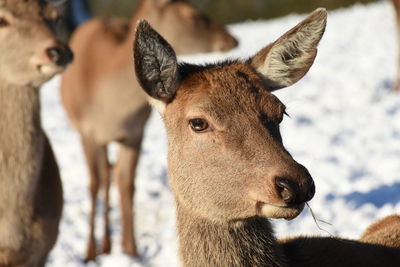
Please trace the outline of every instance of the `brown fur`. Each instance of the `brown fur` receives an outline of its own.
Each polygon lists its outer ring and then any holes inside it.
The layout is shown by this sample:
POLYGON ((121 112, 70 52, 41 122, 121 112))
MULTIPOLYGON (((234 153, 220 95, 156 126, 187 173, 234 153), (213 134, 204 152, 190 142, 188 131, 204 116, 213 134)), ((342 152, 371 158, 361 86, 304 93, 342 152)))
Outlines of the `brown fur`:
POLYGON ((207 262, 213 266, 285 266, 280 249, 276 244, 268 221, 258 217, 265 215, 272 217, 294 217, 302 210, 286 208, 271 212, 267 212, 269 205, 276 207, 285 206, 275 184, 275 177, 285 177, 294 181, 300 185, 305 183, 310 176, 306 169, 294 161, 279 141, 279 136, 268 131, 259 119, 259 114, 265 113, 271 121, 280 121, 284 109, 278 99, 266 91, 253 69, 241 63, 233 63, 228 65, 211 67, 187 77, 179 87, 176 97, 167 107, 163 115, 168 133, 169 147, 168 159, 170 184, 176 198, 178 219, 178 231, 180 242, 180 252, 184 266, 207 266, 207 262), (186 122, 190 118, 205 118, 213 126, 209 133, 194 135, 186 122), (245 73, 259 91, 255 96, 250 87, 237 76, 238 71, 245 73))
POLYGON ((367 228, 367 230, 361 235, 360 241, 375 244, 396 248, 400 248, 400 215, 392 215, 384 218, 376 222, 367 228))
POLYGON ((129 23, 129 20, 116 18, 109 18, 103 21, 103 26, 105 30, 106 31, 110 34, 112 34, 117 42, 122 43, 128 36, 131 30, 131 27, 129 23))
POLYGON ((281 248, 274 237, 272 227, 269 221, 259 217, 254 217, 229 223, 214 223, 206 219, 197 216, 190 211, 188 211, 178 203, 177 210, 177 225, 180 244, 180 252, 183 262, 183 266, 197 267, 210 266, 271 266, 280 267, 287 266, 286 261, 281 248))
POLYGON ((39 95, 39 86, 50 78, 64 69, 67 62, 71 60, 71 54, 67 47, 60 43, 43 21, 45 14, 53 9, 39 1, 0 0, 0 17, 3 21, 3 25, 0 29, 0 84, 0 204, 0 266, 44 266, 49 252, 55 243, 58 233, 58 227, 62 210, 62 191, 58 168, 48 140, 41 126, 39 95), (46 52, 50 48, 57 48, 60 52, 57 58, 51 56, 46 52), (65 56, 65 61, 61 66, 57 60, 65 56))
POLYGON ((375 244, 370 244, 353 240, 328 237, 295 237, 280 242, 289 266, 304 267, 317 267, 322 266, 331 267, 335 267, 339 266, 344 267, 362 266, 369 267, 381 267, 379 266, 392 267, 399 266, 400 262, 400 249, 392 248, 375 244))
POLYGON ((263 49, 248 61, 236 61, 200 66, 184 64, 178 65, 172 47, 144 21, 138 24, 134 49, 135 67, 140 84, 162 116, 167 130, 168 140, 168 165, 169 179, 176 202, 177 212, 177 224, 181 259, 184 266, 349 266, 399 266, 400 254, 398 249, 348 240, 331 238, 308 238, 298 237, 277 242, 268 218, 279 218, 292 219, 300 213, 305 202, 312 198, 314 186, 307 170, 293 159, 283 146, 278 126, 285 113, 285 106, 270 92, 275 89, 285 87, 294 83, 306 73, 312 64, 326 24, 326 10, 319 9, 275 42, 263 49), (288 193, 278 182, 284 176, 291 186, 288 190, 297 197, 293 203, 285 200, 288 193))
POLYGON ((113 141, 119 142, 120 146, 118 160, 115 166, 115 175, 120 192, 123 229, 122 234, 122 248, 124 252, 133 255, 137 255, 136 245, 134 241, 133 220, 133 198, 134 186, 133 182, 140 149, 144 126, 150 113, 150 108, 147 103, 146 98, 135 79, 131 60, 133 33, 137 20, 141 18, 147 18, 156 28, 160 30, 181 54, 227 50, 236 46, 237 42, 223 27, 208 20, 205 16, 186 1, 150 0, 143 0, 127 26, 124 21, 112 19, 105 22, 99 19, 93 19, 81 26, 73 35, 71 42, 71 46, 76 56, 76 60, 63 76, 61 90, 63 104, 70 120, 73 125, 80 133, 90 173, 90 187, 92 206, 90 217, 90 233, 87 246, 86 259, 90 260, 94 259, 97 253, 94 235, 96 200, 101 180, 104 181, 105 193, 105 219, 104 238, 100 252, 105 253, 109 252, 111 248, 108 218, 108 193, 110 170, 107 158, 107 144, 113 141))

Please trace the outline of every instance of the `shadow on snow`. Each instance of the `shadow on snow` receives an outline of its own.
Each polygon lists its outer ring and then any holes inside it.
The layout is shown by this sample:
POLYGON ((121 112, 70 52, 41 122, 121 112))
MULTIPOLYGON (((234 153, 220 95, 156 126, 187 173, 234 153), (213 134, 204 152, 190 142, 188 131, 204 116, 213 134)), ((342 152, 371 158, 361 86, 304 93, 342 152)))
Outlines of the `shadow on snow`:
POLYGON ((327 195, 326 200, 330 201, 331 200, 339 198, 342 198, 348 203, 355 206, 356 209, 366 204, 371 204, 378 208, 382 207, 386 204, 390 204, 394 205, 400 202, 400 181, 391 185, 383 185, 377 188, 367 192, 354 192, 344 195, 339 196, 335 196, 331 194, 327 195))

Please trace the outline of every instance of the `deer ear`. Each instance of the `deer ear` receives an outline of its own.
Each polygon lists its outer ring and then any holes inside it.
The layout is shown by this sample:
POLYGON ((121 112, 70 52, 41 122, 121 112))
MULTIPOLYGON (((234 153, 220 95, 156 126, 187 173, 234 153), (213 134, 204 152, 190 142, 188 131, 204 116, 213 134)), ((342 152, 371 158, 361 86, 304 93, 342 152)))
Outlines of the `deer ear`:
POLYGON ((271 91, 289 86, 295 83, 303 77, 308 71, 313 63, 317 53, 317 47, 319 42, 322 37, 326 27, 327 13, 325 9, 321 8, 316 10, 310 15, 296 26, 287 32, 273 43, 259 51, 254 57, 250 59, 251 64, 265 77, 270 86, 271 91))
POLYGON ((164 104, 170 102, 174 97, 179 84, 178 65, 176 55, 174 51, 164 38, 155 31, 145 20, 140 20, 136 29, 136 35, 134 45, 134 60, 137 79, 144 90, 152 99, 152 103, 162 101, 164 104))

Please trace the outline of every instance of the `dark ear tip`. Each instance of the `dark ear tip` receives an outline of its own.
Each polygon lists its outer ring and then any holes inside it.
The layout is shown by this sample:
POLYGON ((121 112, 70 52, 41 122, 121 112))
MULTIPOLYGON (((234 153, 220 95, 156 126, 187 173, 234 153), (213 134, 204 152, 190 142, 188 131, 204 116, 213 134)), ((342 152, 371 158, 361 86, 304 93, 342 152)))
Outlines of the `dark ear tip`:
POLYGON ((141 19, 137 21, 137 22, 135 30, 135 36, 133 44, 134 52, 135 53, 138 46, 147 42, 145 41, 148 40, 152 35, 151 33, 155 32, 153 28, 150 25, 145 19, 141 19))
POLYGON ((140 34, 149 30, 152 29, 149 23, 144 19, 141 19, 137 21, 136 26, 135 33, 136 31, 136 36, 140 35, 140 34))
POLYGON ((136 31, 141 30, 143 30, 147 28, 147 30, 150 26, 148 22, 144 19, 139 19, 136 24, 136 31))

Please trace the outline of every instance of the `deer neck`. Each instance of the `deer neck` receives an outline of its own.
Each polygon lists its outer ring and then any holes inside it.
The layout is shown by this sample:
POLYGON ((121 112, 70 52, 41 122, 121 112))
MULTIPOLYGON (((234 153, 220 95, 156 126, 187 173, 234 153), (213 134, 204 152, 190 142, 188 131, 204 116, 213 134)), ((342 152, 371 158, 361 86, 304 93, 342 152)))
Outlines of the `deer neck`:
POLYGON ((123 42, 121 46, 122 47, 120 55, 121 56, 126 68, 129 68, 129 72, 132 73, 131 66, 132 68, 132 63, 131 58, 126 56, 126 54, 132 54, 132 44, 134 40, 136 26, 139 20, 144 19, 148 21, 153 27, 158 28, 160 21, 160 8, 152 1, 141 1, 138 5, 136 10, 130 19, 129 26, 130 29, 127 36, 123 42))
MULTIPOLYGON (((39 92, 37 88, 25 87, 4 84, 0 82, 0 188, 0 228, 1 226, 1 220, 7 217, 7 213, 28 213, 32 212, 29 207, 31 207, 33 202, 42 159, 42 152, 44 139, 41 127, 39 96, 39 92)), ((12 217, 17 215, 9 214, 12 217)))
POLYGON ((177 219, 180 250, 180 254, 183 266, 270 266, 281 267, 286 266, 286 264, 280 248, 274 236, 271 224, 267 219, 256 217, 234 222, 220 224, 204 219, 199 218, 178 203, 177 204, 177 219))
MULTIPOLYGON (((152 1, 141 1, 138 5, 137 9, 133 15, 130 22, 131 29, 131 33, 130 35, 131 37, 135 36, 135 29, 138 22, 138 20, 144 19, 148 21, 152 26, 153 27, 158 28, 158 27, 160 23, 161 14, 162 10, 160 6, 157 5, 156 1, 150 0, 152 1)), ((132 45, 132 43, 129 44, 132 45)))
POLYGON ((155 0, 140 0, 138 4, 135 12, 133 16, 133 18, 140 19, 147 19, 148 16, 149 18, 149 14, 157 14, 162 8, 163 4, 159 2, 162 2, 163 1, 155 0))

